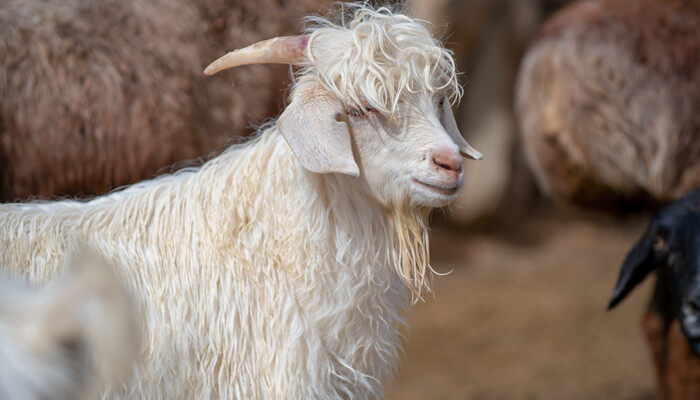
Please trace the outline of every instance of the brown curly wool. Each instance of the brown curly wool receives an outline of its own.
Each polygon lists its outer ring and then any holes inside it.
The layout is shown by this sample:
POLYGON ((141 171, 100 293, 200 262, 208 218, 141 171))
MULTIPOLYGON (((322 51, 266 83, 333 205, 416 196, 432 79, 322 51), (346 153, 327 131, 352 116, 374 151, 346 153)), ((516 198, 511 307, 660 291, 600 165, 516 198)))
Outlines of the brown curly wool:
POLYGON ((204 156, 277 113, 281 108, 288 67, 270 65, 238 68, 215 78, 205 78, 201 72, 207 62, 221 55, 228 49, 242 47, 261 39, 300 31, 300 18, 311 9, 311 3, 264 0, 205 0, 194 2, 182 0, 58 0, 51 2, 36 0, 6 0, 0 8, 0 169, 0 201, 59 195, 92 195, 147 178, 178 161, 204 156))
POLYGON ((520 70, 516 94, 520 126, 529 162, 541 186, 550 194, 579 204, 601 206, 603 202, 656 204, 668 202, 689 192, 700 185, 700 43, 700 3, 693 0, 592 0, 578 2, 559 13, 544 25, 525 57, 520 70))

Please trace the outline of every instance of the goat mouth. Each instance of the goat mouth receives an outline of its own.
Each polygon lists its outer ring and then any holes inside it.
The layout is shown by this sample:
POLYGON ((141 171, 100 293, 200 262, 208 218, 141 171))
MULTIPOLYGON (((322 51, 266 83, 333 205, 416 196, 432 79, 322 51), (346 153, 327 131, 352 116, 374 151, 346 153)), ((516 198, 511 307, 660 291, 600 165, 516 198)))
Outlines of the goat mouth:
POLYGON ((434 191, 444 195, 449 196, 456 194, 460 187, 457 183, 451 186, 436 185, 425 182, 419 180, 414 178, 413 181, 414 182, 430 189, 434 191))

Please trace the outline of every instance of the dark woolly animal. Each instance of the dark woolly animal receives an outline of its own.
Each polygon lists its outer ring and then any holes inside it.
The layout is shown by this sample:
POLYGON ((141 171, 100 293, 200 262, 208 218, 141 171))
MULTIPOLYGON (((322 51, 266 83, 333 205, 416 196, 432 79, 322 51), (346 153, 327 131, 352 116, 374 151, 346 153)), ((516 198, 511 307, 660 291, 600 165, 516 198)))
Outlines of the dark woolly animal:
POLYGON ((302 2, 267 0, 51 0, 4 0, 0 6, 0 184, 0 202, 35 196, 99 194, 116 187, 154 176, 158 170, 179 161, 205 155, 226 144, 230 137, 250 132, 250 126, 278 113, 281 106, 288 68, 284 66, 243 67, 206 80, 201 72, 208 62, 219 57, 228 49, 239 48, 262 39, 299 32, 301 18, 311 8, 302 2))
POLYGON ((682 400, 700 398, 700 188, 655 214, 652 218, 646 232, 630 252, 621 267, 619 279, 608 307, 615 307, 626 295, 652 271, 656 271, 658 276, 655 291, 648 312, 644 319, 643 327, 653 354, 661 391, 667 399, 682 400))
POLYGON ((516 93, 518 117, 528 160, 542 188, 551 195, 585 206, 629 206, 633 204, 655 208, 688 193, 700 184, 700 3, 696 0, 590 0, 577 2, 558 13, 543 26, 521 65, 516 93))

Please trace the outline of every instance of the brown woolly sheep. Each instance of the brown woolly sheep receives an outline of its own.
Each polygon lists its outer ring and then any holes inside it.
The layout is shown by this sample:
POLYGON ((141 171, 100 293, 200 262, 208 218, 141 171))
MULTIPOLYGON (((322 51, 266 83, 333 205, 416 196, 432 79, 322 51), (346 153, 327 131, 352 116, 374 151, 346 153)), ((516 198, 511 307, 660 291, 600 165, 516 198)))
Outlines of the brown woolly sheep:
POLYGON ((700 185, 700 5, 696 0, 591 0, 577 2, 563 10, 544 25, 522 63, 516 91, 517 109, 527 157, 541 187, 551 195, 582 205, 613 206, 628 205, 657 206, 682 196, 700 185))
POLYGON ((183 0, 58 0, 50 2, 38 0, 6 0, 0 8, 0 168, 0 201, 39 196, 103 193, 109 189, 151 177, 160 169, 178 161, 205 155, 225 145, 231 134, 246 131, 251 123, 279 113, 288 66, 265 66, 236 69, 214 79, 205 79, 201 72, 206 63, 232 48, 239 48, 261 39, 299 31, 299 18, 309 11, 311 3, 268 0, 205 0, 194 2, 183 0))

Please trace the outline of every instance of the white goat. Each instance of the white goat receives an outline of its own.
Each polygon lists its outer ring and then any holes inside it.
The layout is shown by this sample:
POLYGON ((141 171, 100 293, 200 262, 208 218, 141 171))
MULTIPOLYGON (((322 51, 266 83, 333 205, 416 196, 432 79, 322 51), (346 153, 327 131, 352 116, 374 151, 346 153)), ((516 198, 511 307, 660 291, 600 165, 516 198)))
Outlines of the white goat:
POLYGON ((308 35, 272 39, 226 55, 206 69, 208 74, 233 66, 263 62, 287 63, 301 65, 289 104, 279 119, 246 144, 234 147, 198 168, 160 177, 87 202, 67 201, 5 205, 0 208, 0 261, 39 281, 53 277, 70 241, 85 241, 119 265, 119 271, 137 297, 146 336, 145 360, 137 366, 132 382, 110 396, 133 398, 253 398, 260 399, 359 398, 382 397, 382 382, 391 377, 400 345, 397 325, 403 324, 402 311, 428 284, 430 271, 425 220, 430 208, 447 204, 463 185, 461 153, 478 159, 482 157, 460 137, 448 103, 461 95, 452 57, 418 21, 390 10, 357 5, 347 23, 334 24, 319 18, 308 35))
POLYGON ((20 279, 4 277, 0 280, 0 400, 37 400, 41 399, 70 400, 93 398, 106 387, 118 381, 130 368, 138 353, 138 337, 132 304, 119 279, 103 260, 87 254, 70 261, 69 265, 49 288, 32 288, 20 279))

